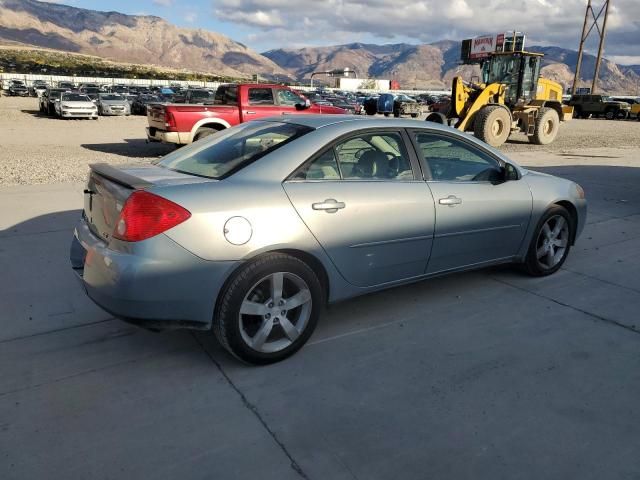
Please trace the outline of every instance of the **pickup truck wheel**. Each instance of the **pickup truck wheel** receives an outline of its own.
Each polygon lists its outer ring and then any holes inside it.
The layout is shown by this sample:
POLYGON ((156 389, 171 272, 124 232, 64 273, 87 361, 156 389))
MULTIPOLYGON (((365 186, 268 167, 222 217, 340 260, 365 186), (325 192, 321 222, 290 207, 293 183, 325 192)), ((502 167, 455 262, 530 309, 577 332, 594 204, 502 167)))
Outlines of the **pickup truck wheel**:
POLYGON ((611 120, 615 119, 617 115, 617 111, 613 109, 610 109, 605 112, 605 117, 607 120, 611 120))
POLYGON ((197 141, 201 139, 211 135, 217 132, 217 130, 213 128, 207 127, 200 127, 196 132, 194 136, 194 141, 197 141))

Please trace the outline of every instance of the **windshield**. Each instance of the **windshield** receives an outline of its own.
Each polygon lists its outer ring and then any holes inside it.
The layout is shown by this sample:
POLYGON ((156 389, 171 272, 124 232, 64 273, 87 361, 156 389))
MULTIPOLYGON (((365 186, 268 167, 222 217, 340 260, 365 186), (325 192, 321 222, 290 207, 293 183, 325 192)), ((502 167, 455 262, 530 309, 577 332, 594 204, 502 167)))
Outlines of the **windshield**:
POLYGON ((62 95, 62 101, 75 101, 90 102, 91 100, 86 95, 71 93, 66 93, 62 95))
POLYGON ((286 123, 253 121, 218 133, 201 142, 196 142, 189 146, 176 151, 168 155, 158 162, 159 166, 184 173, 210 178, 219 179, 226 177, 291 141, 311 131, 310 127, 286 123))
POLYGON ((120 96, 122 95, 112 94, 100 94, 100 99, 103 100, 124 100, 124 97, 120 96))

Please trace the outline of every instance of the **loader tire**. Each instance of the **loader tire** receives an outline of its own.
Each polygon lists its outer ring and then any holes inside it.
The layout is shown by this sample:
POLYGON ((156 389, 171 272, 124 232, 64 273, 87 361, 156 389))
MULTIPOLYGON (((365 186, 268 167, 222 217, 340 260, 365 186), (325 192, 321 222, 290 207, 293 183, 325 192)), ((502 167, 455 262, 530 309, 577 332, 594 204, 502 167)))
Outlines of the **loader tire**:
POLYGON ((556 110, 544 107, 539 110, 538 115, 535 121, 535 127, 534 134, 529 137, 529 142, 539 145, 546 145, 552 143, 555 139, 559 130, 559 122, 560 124, 559 116, 556 110))
POLYGON ((474 134, 477 138, 494 147, 498 147, 505 143, 510 134, 511 128, 511 116, 509 111, 503 107, 494 105, 490 105, 482 108, 476 115, 474 121, 474 134))

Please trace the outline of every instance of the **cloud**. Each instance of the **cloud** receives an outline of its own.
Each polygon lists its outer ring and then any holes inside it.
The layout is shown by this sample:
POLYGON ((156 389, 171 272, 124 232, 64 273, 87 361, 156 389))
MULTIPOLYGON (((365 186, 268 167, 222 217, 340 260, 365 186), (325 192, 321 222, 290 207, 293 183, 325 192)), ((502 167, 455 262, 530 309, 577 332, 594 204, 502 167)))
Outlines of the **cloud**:
MULTIPOLYGON (((530 44, 555 45, 577 49, 584 17, 586 0, 326 0, 311 2, 295 2, 288 0, 216 0, 214 12, 218 19, 257 29, 251 37, 261 41, 265 40, 273 45, 278 41, 285 45, 329 45, 341 42, 361 41, 365 38, 385 42, 396 41, 429 42, 445 39, 459 39, 487 33, 496 33, 516 28, 527 33, 530 44)), ((640 0, 617 0, 611 3, 605 54, 628 56, 640 56, 640 0)), ((587 46, 591 51, 595 48, 595 37, 587 46)), ((601 1, 594 1, 594 9, 599 9, 601 1)))
POLYGON ((173 5, 174 1, 175 0, 152 0, 152 3, 157 6, 165 7, 169 7, 173 5))
POLYGON ((198 16, 198 14, 197 13, 192 11, 193 12, 187 12, 183 17, 185 21, 189 23, 193 23, 197 20, 198 16))

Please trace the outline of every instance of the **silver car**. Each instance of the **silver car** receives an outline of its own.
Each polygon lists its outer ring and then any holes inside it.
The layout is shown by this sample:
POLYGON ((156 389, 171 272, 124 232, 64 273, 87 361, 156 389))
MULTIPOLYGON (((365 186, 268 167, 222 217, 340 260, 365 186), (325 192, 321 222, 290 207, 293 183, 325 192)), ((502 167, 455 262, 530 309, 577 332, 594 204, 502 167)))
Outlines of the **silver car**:
POLYGON ((99 114, 104 116, 109 115, 131 115, 131 110, 130 104, 125 96, 115 93, 99 93, 96 102, 99 114))
POLYGON ((84 214, 76 228, 71 250, 71 262, 89 296, 106 310, 133 323, 156 329, 178 328, 212 329, 222 345, 238 358, 255 364, 279 361, 297 351, 311 336, 324 304, 447 273, 505 263, 519 264, 533 276, 551 275, 560 268, 585 224, 586 203, 583 189, 574 182, 525 169, 471 136, 428 122, 355 117, 308 115, 252 121, 223 131, 174 152, 148 166, 114 167, 104 164, 93 165, 86 188, 84 214))

